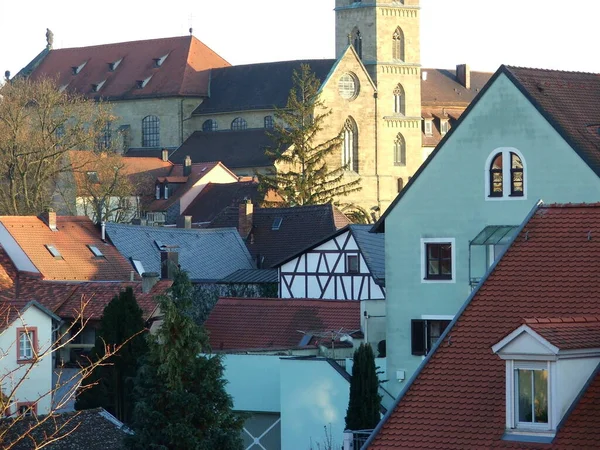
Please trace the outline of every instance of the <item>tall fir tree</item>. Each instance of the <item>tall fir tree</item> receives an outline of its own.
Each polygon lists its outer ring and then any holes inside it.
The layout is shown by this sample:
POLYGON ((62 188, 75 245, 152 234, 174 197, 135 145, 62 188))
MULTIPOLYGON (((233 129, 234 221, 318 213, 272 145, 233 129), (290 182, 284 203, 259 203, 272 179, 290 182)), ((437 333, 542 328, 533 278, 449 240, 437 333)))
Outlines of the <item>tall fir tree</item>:
POLYGON ((379 383, 376 370, 374 354, 370 344, 363 344, 354 352, 352 373, 350 385, 350 395, 346 418, 346 429, 351 430, 362 430, 373 429, 378 423, 380 419, 380 415, 381 397, 378 393, 379 383))
POLYGON ((119 295, 114 297, 105 308, 103 313, 95 347, 92 354, 92 358, 104 357, 105 343, 112 347, 125 343, 121 349, 107 360, 107 364, 100 366, 85 383, 86 388, 78 395, 75 406, 77 410, 102 407, 125 423, 130 423, 132 418, 134 400, 132 395, 133 383, 137 371, 140 358, 143 358, 147 350, 146 338, 143 334, 145 327, 142 310, 137 303, 132 289, 128 287, 125 291, 121 291, 119 295))
POLYGON ((348 167, 337 166, 329 167, 326 160, 341 148, 342 138, 341 132, 331 138, 321 141, 327 118, 331 115, 332 111, 328 109, 319 95, 320 82, 307 64, 303 64, 299 72, 294 70, 293 81, 285 109, 276 109, 274 127, 271 137, 277 145, 275 149, 268 149, 266 153, 274 159, 277 167, 261 177, 260 190, 265 194, 270 190, 277 192, 284 202, 277 202, 275 206, 300 206, 330 203, 339 198, 361 189, 360 179, 348 180, 344 179, 344 174, 348 167))
POLYGON ((232 411, 232 399, 226 392, 221 358, 217 356, 204 356, 210 351, 206 333, 194 321, 189 309, 193 294, 193 289, 186 272, 177 271, 173 284, 166 294, 158 299, 163 321, 156 333, 148 336, 149 351, 135 381, 136 402, 133 425, 134 434, 128 438, 127 445, 129 449, 210 450, 233 450, 242 448, 241 433, 244 419, 232 411))

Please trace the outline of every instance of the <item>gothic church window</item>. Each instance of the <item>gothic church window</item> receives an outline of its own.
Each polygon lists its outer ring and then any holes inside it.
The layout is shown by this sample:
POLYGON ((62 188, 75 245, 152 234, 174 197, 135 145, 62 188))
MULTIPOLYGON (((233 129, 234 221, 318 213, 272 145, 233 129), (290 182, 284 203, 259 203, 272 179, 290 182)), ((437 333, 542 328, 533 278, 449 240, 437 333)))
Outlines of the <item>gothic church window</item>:
POLYGON ((355 27, 352 32, 351 37, 351 41, 354 48, 360 59, 362 59, 362 37, 360 31, 355 27))
POLYGON ((343 132, 342 166, 347 170, 351 170, 358 173, 358 132, 356 123, 352 117, 348 117, 345 124, 343 132))
POLYGON ((405 61, 405 43, 404 36, 403 32, 399 26, 395 31, 393 35, 393 59, 399 61, 405 61))
POLYGON ((238 117, 232 121, 231 128, 231 130, 235 131, 239 131, 244 130, 247 128, 247 124, 246 120, 240 117, 238 117))
POLYGON ((403 88, 399 83, 393 92, 394 96, 394 114, 400 114, 405 115, 405 93, 403 88))
POLYGON ((145 117, 142 121, 142 147, 160 147, 160 119, 156 116, 151 115, 145 117))
POLYGON ((217 131, 218 129, 218 125, 216 121, 217 120, 209 119, 203 123, 202 127, 202 131, 207 132, 217 131))
POLYGON ((347 100, 353 100, 358 95, 359 87, 358 81, 355 75, 351 73, 344 73, 340 78, 338 84, 338 91, 341 97, 347 100))
POLYGON ((406 166, 406 143, 404 137, 399 133, 396 138, 394 145, 394 166, 406 166))

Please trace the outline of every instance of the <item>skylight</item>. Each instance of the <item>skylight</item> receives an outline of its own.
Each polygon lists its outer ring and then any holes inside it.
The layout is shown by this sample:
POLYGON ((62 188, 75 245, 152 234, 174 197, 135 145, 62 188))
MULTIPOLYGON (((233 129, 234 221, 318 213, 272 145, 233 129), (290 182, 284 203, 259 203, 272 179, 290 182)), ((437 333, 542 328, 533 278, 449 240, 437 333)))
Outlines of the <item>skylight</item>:
POLYGON ((88 245, 88 247, 95 257, 102 257, 104 256, 100 249, 97 247, 93 245, 88 245))
POLYGON ((139 275, 142 275, 145 271, 145 270, 141 261, 140 260, 132 259, 132 263, 139 275))
POLYGON ((273 222, 272 226, 272 230, 279 230, 281 226, 282 222, 283 219, 280 217, 276 217, 273 222))
POLYGON ((45 246, 52 256, 56 259, 62 259, 62 256, 55 246, 48 244, 45 245, 45 246))

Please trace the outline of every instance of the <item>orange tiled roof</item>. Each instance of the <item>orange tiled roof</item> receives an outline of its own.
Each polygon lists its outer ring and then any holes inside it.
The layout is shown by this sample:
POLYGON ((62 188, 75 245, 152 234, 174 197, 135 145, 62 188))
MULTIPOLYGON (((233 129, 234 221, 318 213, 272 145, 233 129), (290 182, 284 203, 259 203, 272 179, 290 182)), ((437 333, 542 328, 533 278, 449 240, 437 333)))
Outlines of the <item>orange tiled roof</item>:
POLYGON ((85 47, 50 50, 29 76, 34 80, 46 77, 57 79, 58 86, 66 86, 71 90, 92 98, 117 99, 128 99, 171 96, 208 96, 210 78, 208 69, 230 66, 229 63, 193 36, 176 37, 109 44, 85 47), (138 88, 138 81, 148 80, 144 88, 138 88), (159 67, 155 61, 167 56, 159 67), (119 63, 112 71, 109 64, 119 63), (82 68, 75 75, 73 68, 82 68), (93 85, 102 86, 95 92, 93 85))
POLYGON ((562 350, 592 348, 600 348, 600 320, 595 316, 589 317, 576 317, 552 319, 531 319, 524 321, 529 327, 553 345, 562 350))
POLYGON ((39 218, 31 216, 0 216, 0 222, 15 240, 39 271, 45 280, 54 280, 91 281, 95 280, 110 281, 128 281, 133 268, 127 259, 122 256, 113 245, 106 243, 101 240, 100 232, 89 218, 85 217, 63 216, 57 216, 57 225, 58 231, 53 231, 39 218), (45 246, 52 245, 60 252, 62 259, 55 258, 45 246), (104 257, 95 257, 88 245, 94 245, 103 253, 104 257))
POLYGON ((529 449, 533 448, 562 449, 598 448, 600 440, 600 376, 598 372, 558 431, 552 445, 505 441, 501 439, 505 431, 505 363, 490 348, 520 326, 526 318, 537 317, 563 318, 560 323, 539 321, 529 324, 539 330, 546 329, 546 335, 567 346, 587 345, 587 338, 573 330, 586 326, 597 329, 597 322, 572 322, 564 318, 600 316, 600 277, 597 270, 600 264, 600 204, 588 205, 556 205, 540 207, 529 221, 491 274, 475 294, 437 349, 404 394, 369 446, 369 450, 400 449, 487 449, 492 448, 529 449))

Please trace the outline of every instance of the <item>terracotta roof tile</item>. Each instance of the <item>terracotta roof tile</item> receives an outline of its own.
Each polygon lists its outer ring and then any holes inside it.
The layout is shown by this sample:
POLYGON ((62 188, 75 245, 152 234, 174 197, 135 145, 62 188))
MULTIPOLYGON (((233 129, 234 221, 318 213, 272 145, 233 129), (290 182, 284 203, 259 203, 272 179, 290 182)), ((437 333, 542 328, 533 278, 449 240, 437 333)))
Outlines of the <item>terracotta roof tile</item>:
POLYGON ((59 86, 68 86, 68 89, 92 98, 119 99, 144 98, 162 96, 207 96, 209 91, 209 69, 229 66, 230 64, 193 36, 176 37, 109 44, 85 47, 50 50, 30 76, 34 80, 44 77, 56 78, 59 86), (146 80, 150 78, 145 87, 137 88, 138 80, 146 80), (154 61, 168 55, 159 67, 154 61), (98 92, 94 91, 92 86, 104 82, 98 92), (77 74, 73 74, 73 67, 82 67, 77 74), (110 64, 119 61, 118 65, 111 71, 110 64))
POLYGON ((421 72, 427 72, 427 80, 421 80, 421 97, 422 105, 429 106, 450 106, 452 105, 466 108, 481 90, 493 75, 492 73, 471 71, 471 84, 468 90, 456 79, 456 70, 422 68, 421 72))
MULTIPOLYGON (((368 449, 425 449, 539 448, 539 444, 518 443, 501 440, 505 427, 505 362, 492 352, 491 347, 520 326, 526 318, 567 318, 558 320, 539 320, 531 326, 552 331, 569 327, 573 330, 588 326, 596 330, 597 322, 588 322, 587 318, 600 316, 600 278, 596 272, 600 261, 600 204, 583 205, 544 206, 539 208, 462 313, 448 334, 406 392, 368 449), (570 324, 565 320, 576 317, 585 319, 570 324), (588 239, 591 230, 593 238, 588 239)), ((564 449, 597 448, 600 441, 600 376, 597 376, 559 430, 553 444, 541 448, 564 449)), ((561 332, 554 333, 552 339, 565 339, 564 345, 587 344, 587 339, 579 333, 561 332)))
POLYGON ((578 318, 571 318, 545 319, 547 320, 537 319, 535 323, 531 321, 526 322, 529 327, 553 345, 562 350, 592 348, 600 348, 600 321, 595 317, 582 317, 578 318))
POLYGON ((204 325, 209 333, 211 347, 215 351, 228 350, 275 349, 298 348, 304 336, 303 332, 352 331, 360 330, 360 302, 356 301, 285 299, 248 299, 220 298, 204 325))
POLYGON ((39 218, 31 216, 0 216, 0 222, 15 240, 46 280, 61 280, 84 281, 98 280, 109 281, 125 281, 130 279, 130 275, 133 269, 131 265, 117 250, 113 245, 103 242, 99 231, 88 217, 57 216, 57 225, 58 231, 53 231, 39 218), (55 258, 45 246, 52 245, 59 251, 62 258, 55 258), (104 257, 95 257, 88 245, 94 245, 103 253, 104 257))

